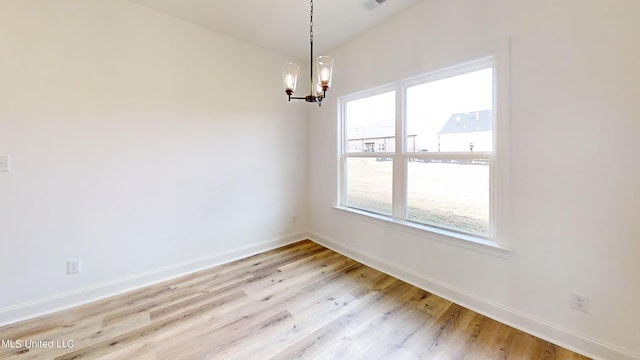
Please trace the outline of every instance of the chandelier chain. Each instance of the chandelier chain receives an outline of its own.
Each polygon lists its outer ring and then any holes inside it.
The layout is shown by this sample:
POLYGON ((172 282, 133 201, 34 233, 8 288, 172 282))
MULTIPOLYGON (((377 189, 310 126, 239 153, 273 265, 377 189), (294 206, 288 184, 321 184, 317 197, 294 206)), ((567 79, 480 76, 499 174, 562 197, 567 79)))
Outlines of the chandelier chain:
POLYGON ((310 41, 312 44, 314 39, 313 26, 313 9, 314 11, 313 4, 313 0, 310 0, 310 37, 310 41))

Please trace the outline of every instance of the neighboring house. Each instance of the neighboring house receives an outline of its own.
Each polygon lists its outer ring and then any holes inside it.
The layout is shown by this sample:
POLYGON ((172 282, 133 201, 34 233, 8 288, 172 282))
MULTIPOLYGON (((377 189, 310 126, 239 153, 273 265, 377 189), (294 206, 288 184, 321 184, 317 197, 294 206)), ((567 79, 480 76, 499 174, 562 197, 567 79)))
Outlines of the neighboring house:
MULTIPOLYGON (((363 127, 355 129, 353 138, 348 139, 348 152, 393 152, 395 149, 395 139, 393 123, 392 120, 384 123, 379 123, 372 126, 363 127)), ((407 145, 407 151, 410 152, 416 151, 415 142, 416 134, 407 135, 408 140, 407 145)))
POLYGON ((488 151, 492 150, 492 131, 493 117, 492 110, 485 110, 466 113, 452 114, 438 133, 439 139, 439 151, 445 152, 456 151, 488 151))

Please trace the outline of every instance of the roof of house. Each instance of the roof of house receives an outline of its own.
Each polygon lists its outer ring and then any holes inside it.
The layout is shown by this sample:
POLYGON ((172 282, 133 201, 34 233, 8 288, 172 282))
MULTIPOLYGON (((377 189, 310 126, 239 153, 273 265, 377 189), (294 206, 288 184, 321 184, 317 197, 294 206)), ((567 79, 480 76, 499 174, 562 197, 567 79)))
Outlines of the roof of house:
MULTIPOLYGON (((382 121, 378 122, 373 125, 355 128, 348 140, 361 140, 376 139, 391 138, 395 138, 395 119, 389 119, 382 121)), ((416 137, 416 134, 407 134, 407 137, 416 137)))
POLYGON ((464 133, 473 132, 492 131, 492 110, 484 110, 482 111, 477 111, 466 113, 462 113, 452 114, 439 132, 439 134, 443 134, 464 133))
POLYGON ((363 139, 376 138, 395 137, 395 129, 393 120, 387 120, 389 121, 379 122, 372 126, 359 127, 355 129, 350 139, 363 139))

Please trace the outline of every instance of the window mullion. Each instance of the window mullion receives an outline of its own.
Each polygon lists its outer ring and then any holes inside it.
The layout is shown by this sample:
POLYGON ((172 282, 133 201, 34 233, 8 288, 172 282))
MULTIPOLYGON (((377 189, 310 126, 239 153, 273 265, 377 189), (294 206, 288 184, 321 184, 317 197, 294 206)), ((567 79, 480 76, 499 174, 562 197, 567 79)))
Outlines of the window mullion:
POLYGON ((346 164, 346 154, 348 150, 346 131, 346 117, 345 104, 341 102, 339 109, 338 130, 338 169, 337 169, 339 176, 338 175, 337 192, 337 204, 341 206, 346 206, 347 173, 346 164))
POLYGON ((406 141, 405 115, 406 113, 406 87, 398 86, 396 90, 396 98, 395 147, 395 152, 393 164, 393 189, 392 212, 392 218, 402 220, 406 219, 406 183, 407 166, 405 157, 406 141))

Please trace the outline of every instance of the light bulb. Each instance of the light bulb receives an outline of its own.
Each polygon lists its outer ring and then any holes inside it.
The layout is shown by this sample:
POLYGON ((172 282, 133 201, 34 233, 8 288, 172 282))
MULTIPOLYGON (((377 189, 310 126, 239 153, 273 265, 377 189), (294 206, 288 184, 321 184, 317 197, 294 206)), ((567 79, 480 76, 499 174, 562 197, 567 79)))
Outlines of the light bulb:
POLYGON ((288 63, 282 66, 282 74, 283 84, 286 92, 289 96, 295 92, 299 68, 296 64, 292 63, 288 63))
POLYGON ((292 90, 292 92, 295 88, 295 77, 291 74, 286 74, 284 78, 285 86, 286 90, 292 90))
POLYGON ((325 85, 328 83, 331 72, 326 68, 322 68, 324 69, 321 69, 320 79, 323 84, 325 85))

